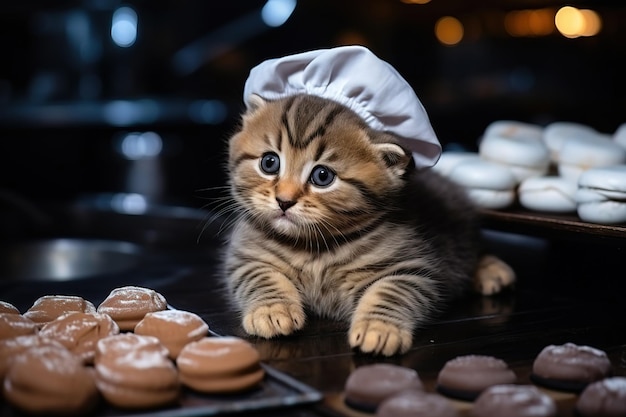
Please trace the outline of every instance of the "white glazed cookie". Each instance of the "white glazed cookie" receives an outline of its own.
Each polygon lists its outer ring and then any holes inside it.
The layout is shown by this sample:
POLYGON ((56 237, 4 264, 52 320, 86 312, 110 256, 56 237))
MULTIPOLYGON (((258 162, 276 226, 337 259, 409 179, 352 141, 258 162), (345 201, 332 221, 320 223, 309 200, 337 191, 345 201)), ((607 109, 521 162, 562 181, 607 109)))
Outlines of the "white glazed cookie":
POLYGON ((455 182, 463 186, 467 191, 469 196, 474 203, 480 207, 494 209, 500 209, 508 207, 515 201, 517 180, 511 170, 507 167, 479 159, 462 161, 454 167, 449 174, 449 178, 455 182))
POLYGON ((447 151, 443 152, 436 164, 432 169, 438 172, 444 176, 449 176, 450 172, 460 163, 469 160, 475 160, 480 158, 479 154, 475 152, 457 151, 447 151))
POLYGON ((608 135, 598 133, 590 136, 570 139, 565 142, 560 151, 558 166, 558 172, 560 176, 567 178, 576 182, 582 173, 591 168, 622 164, 626 162, 626 148, 619 145, 608 135))
POLYGON ((613 141, 614 141, 618 144, 626 149, 626 123, 622 123, 616 130, 613 134, 613 141))
POLYGON ((543 132, 543 139, 550 152, 551 161, 555 164, 558 164, 561 149, 566 141, 572 139, 593 137, 598 131, 587 125, 579 123, 566 121, 556 121, 545 126, 543 132))
POLYGON ((578 188, 575 197, 578 204, 577 211, 580 218, 585 221, 593 223, 606 224, 616 224, 626 222, 626 165, 614 165, 614 166, 595 168, 586 171, 579 177, 578 188))
POLYGON ((522 181, 518 188, 518 196, 520 204, 524 207, 530 210, 543 212, 564 213, 575 212, 577 207, 577 203, 575 198, 578 187, 577 183, 568 179, 556 176, 547 176, 543 177, 532 177, 522 181))
POLYGON ((538 126, 516 122, 499 121, 496 130, 493 126, 496 122, 487 128, 486 132, 479 144, 479 155, 486 160, 509 167, 519 182, 526 178, 547 174, 550 162, 550 155, 547 147, 542 139, 542 130, 538 126))

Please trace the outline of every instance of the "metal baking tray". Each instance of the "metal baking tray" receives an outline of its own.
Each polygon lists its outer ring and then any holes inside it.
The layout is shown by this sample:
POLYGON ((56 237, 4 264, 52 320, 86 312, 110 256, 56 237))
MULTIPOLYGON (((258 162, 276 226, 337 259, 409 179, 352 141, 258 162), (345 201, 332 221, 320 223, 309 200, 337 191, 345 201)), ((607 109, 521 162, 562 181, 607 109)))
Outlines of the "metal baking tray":
MULTIPOLYGON (((262 364, 266 372, 265 377, 258 387, 252 390, 241 393, 225 395, 211 395, 199 393, 185 388, 182 391, 178 405, 167 408, 131 411, 116 408, 102 401, 95 411, 83 417, 188 417, 239 414, 248 412, 275 409, 279 409, 320 402, 323 398, 323 394, 316 390, 269 366, 262 364)), ((22 417, 22 413, 14 409, 4 400, 0 400, 0 417, 22 417)))

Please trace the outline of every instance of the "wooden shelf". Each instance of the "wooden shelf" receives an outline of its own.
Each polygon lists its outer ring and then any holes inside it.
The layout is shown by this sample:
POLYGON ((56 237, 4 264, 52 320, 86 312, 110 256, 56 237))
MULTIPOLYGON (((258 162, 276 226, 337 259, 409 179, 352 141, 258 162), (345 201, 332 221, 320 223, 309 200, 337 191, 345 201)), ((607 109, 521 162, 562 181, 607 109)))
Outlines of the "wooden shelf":
POLYGON ((526 234, 539 235, 545 237, 553 237, 574 236, 578 238, 617 239, 626 239, 626 224, 610 225, 597 224, 585 222, 574 214, 558 214, 533 212, 517 207, 505 210, 496 210, 482 209, 484 228, 526 234))

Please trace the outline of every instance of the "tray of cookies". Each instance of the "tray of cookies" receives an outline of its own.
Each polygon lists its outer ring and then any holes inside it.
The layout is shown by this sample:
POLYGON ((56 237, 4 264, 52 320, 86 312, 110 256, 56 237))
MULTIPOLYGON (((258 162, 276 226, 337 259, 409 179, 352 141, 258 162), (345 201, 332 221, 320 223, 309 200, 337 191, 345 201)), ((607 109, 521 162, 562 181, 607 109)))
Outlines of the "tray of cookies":
POLYGON ((413 417, 480 417, 503 416, 568 417, 626 416, 626 375, 620 365, 626 346, 609 351, 604 351, 590 346, 565 343, 561 345, 548 345, 530 362, 510 364, 496 357, 477 354, 470 354, 452 358, 432 377, 422 378, 415 369, 389 363, 377 363, 362 365, 354 369, 345 382, 343 391, 325 396, 323 407, 336 414, 348 417, 388 417, 409 415, 413 417))
POLYGON ((611 133, 600 132, 590 126, 575 122, 555 121, 544 126, 515 120, 496 120, 487 125, 477 142, 477 150, 446 150, 433 169, 463 186, 471 199, 482 210, 487 227, 525 233, 558 234, 574 232, 585 236, 622 238, 626 236, 626 125, 611 133))
POLYGON ((29 310, 23 313, 4 300, 0 305, 0 377, 3 381, 3 393, 0 405, 0 417, 24 415, 141 416, 179 417, 232 414, 288 407, 319 402, 323 397, 320 392, 262 363, 255 347, 243 338, 216 335, 201 317, 191 312, 172 308, 161 294, 149 288, 128 286, 113 289, 107 298, 98 306, 78 296, 48 295, 37 299, 29 310))

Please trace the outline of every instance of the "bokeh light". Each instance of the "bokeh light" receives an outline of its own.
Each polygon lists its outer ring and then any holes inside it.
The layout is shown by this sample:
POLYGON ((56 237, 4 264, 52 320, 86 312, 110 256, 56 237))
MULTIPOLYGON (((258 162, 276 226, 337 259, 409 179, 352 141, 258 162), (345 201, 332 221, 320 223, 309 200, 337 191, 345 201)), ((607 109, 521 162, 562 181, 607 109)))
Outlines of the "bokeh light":
POLYGON ((464 33, 464 28, 461 22, 456 18, 449 16, 445 16, 438 20, 435 25, 435 34, 438 41, 445 45, 456 45, 463 39, 464 33))

